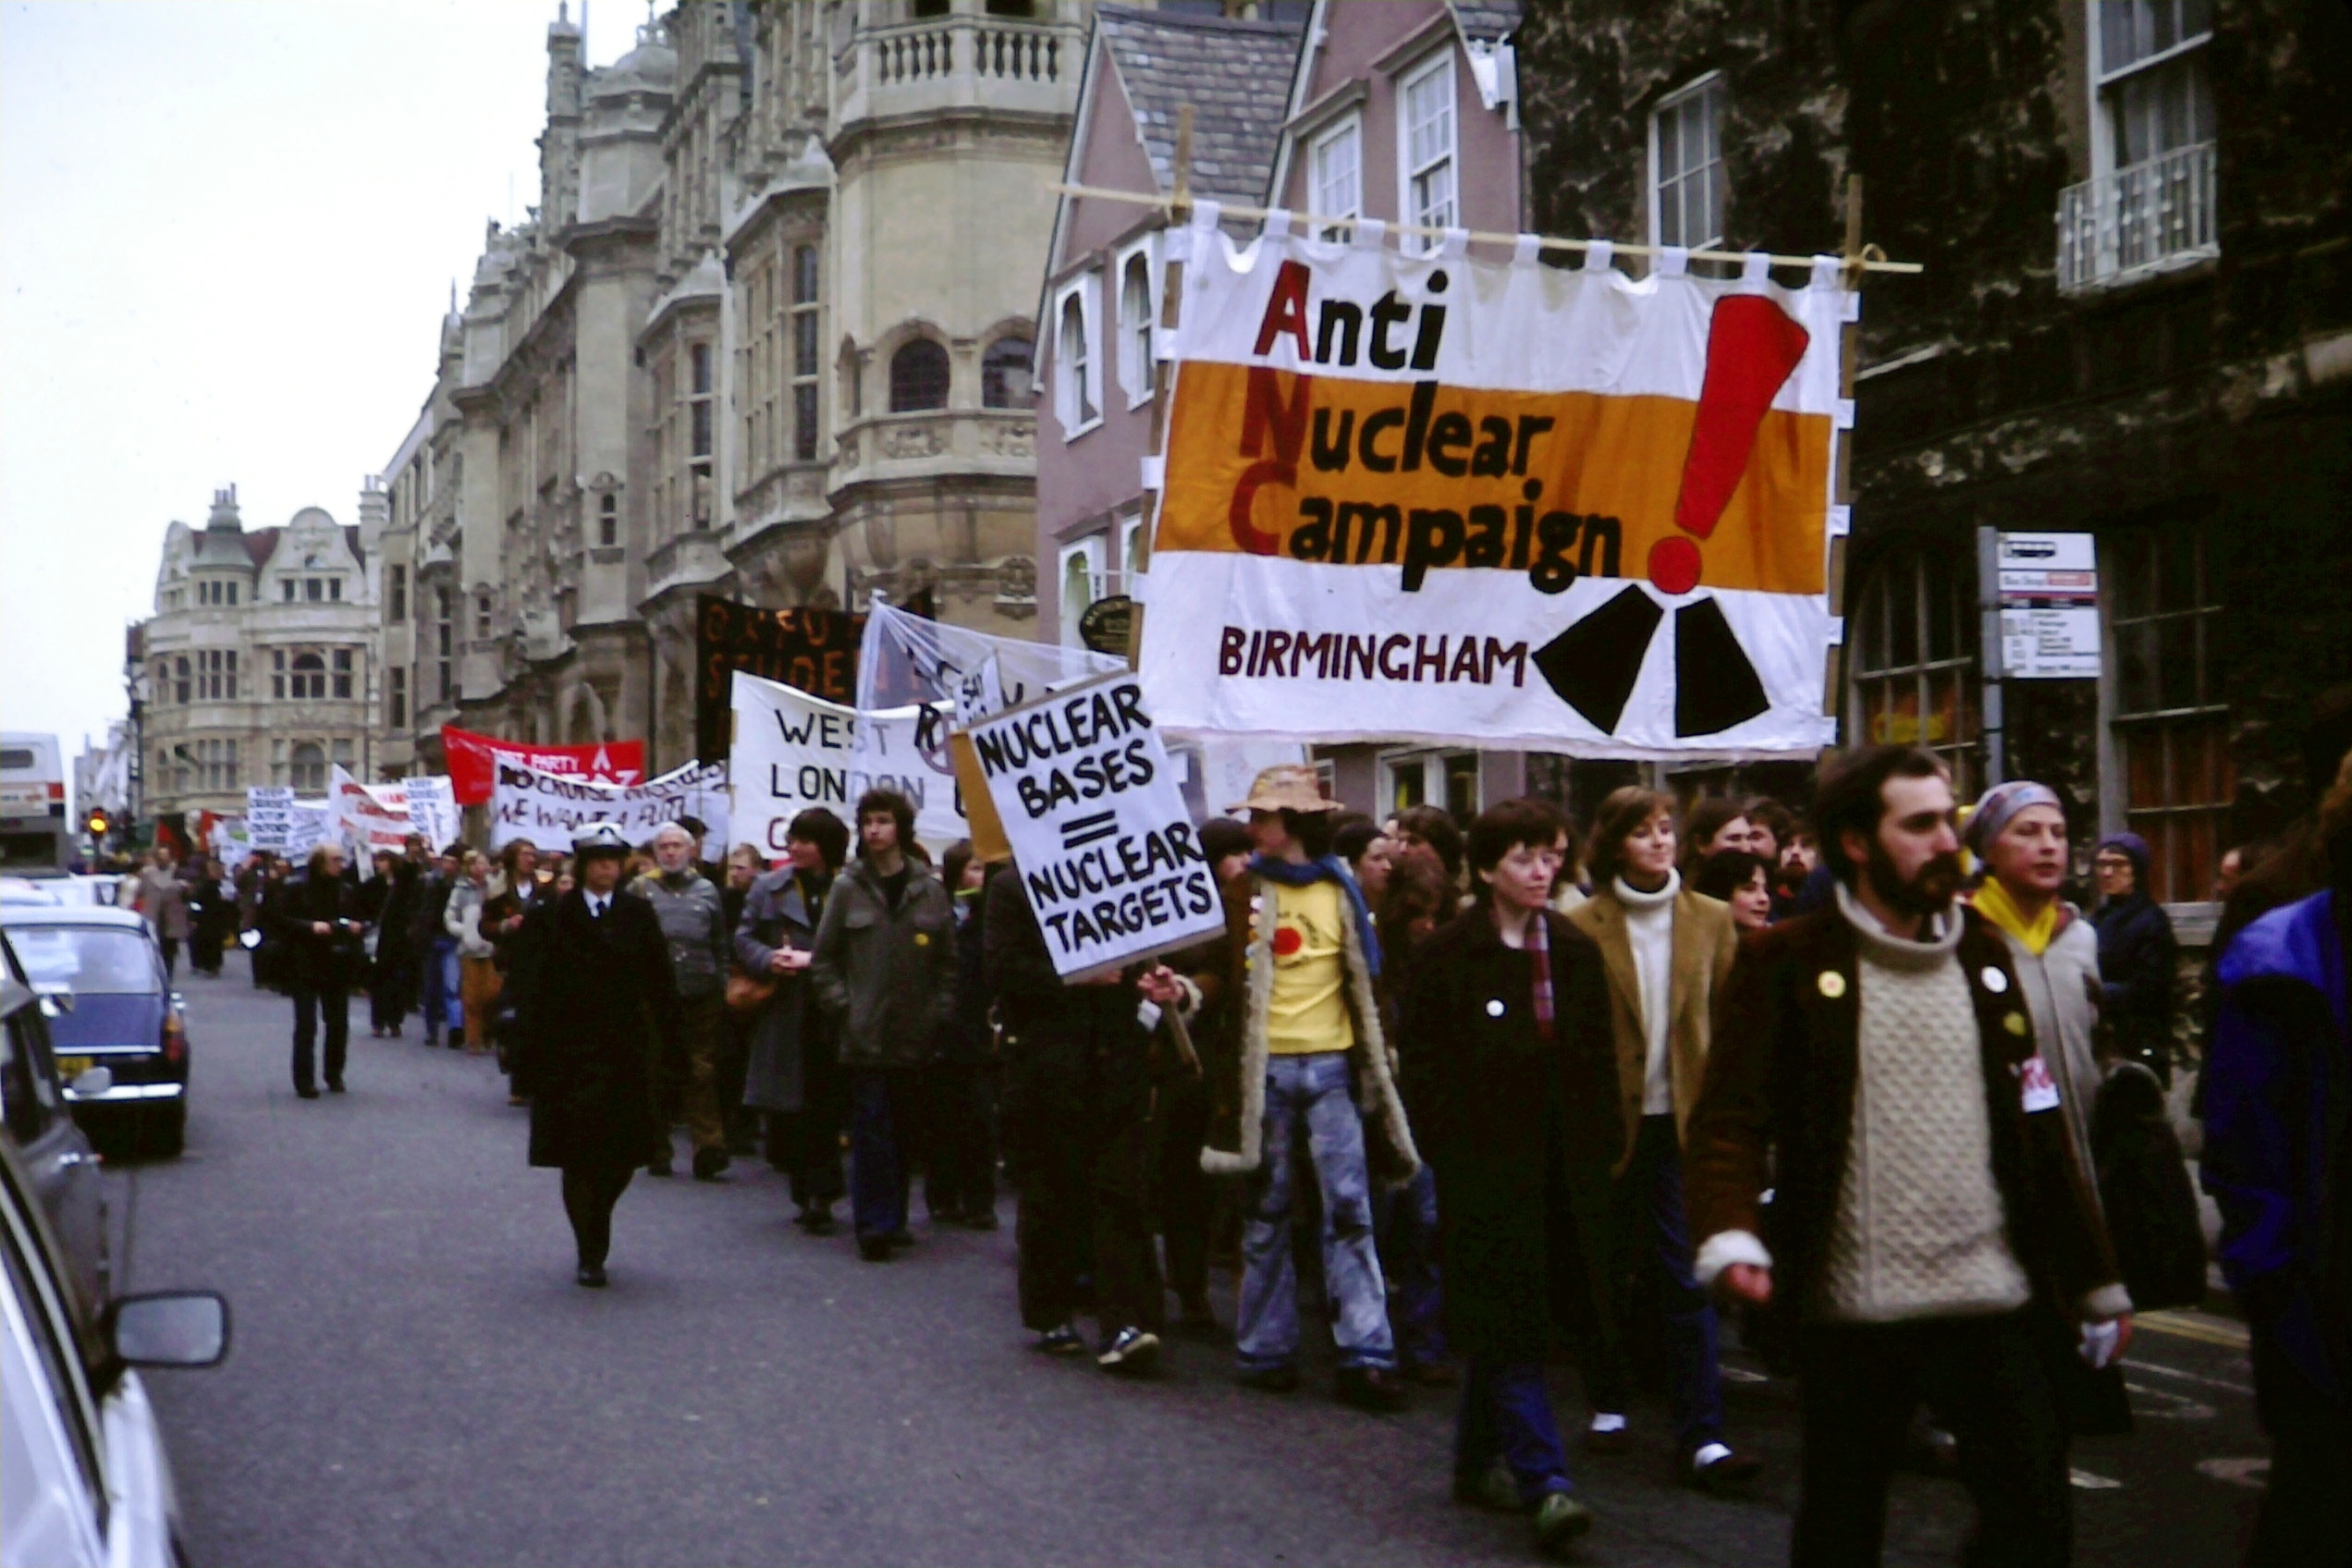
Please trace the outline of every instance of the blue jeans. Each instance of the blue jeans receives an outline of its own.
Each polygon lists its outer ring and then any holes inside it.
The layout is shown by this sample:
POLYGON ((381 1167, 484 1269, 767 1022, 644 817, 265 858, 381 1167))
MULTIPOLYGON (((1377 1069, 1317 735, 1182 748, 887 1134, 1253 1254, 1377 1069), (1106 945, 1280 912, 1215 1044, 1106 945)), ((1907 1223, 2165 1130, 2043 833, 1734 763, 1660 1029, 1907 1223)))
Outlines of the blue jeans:
POLYGON ((1238 1360, 1244 1370, 1262 1370, 1290 1365, 1301 1338, 1291 1231, 1294 1143, 1304 1131, 1322 1195, 1325 1289, 1338 1308, 1334 1332, 1341 1366, 1391 1368, 1395 1360, 1378 1259, 1373 1243, 1368 1172, 1346 1052, 1270 1057, 1268 1064, 1260 1168, 1249 1178, 1237 1329, 1238 1360))
POLYGON ((1474 1355, 1464 1383, 1458 1410, 1454 1469, 1458 1479, 1474 1484, 1499 1457, 1509 1468, 1523 1502, 1533 1509, 1547 1493, 1574 1491, 1565 1471, 1562 1447, 1540 1363, 1506 1363, 1474 1355))
POLYGON ((1447 1360, 1447 1345, 1443 1332, 1437 1193, 1434 1171, 1426 1165, 1403 1188, 1375 1194, 1377 1247, 1390 1292, 1390 1319, 1401 1363, 1409 1366, 1433 1366, 1447 1360))
POLYGON ((428 1035, 437 1035, 445 1029, 462 1029, 458 942, 453 938, 444 936, 434 937, 423 964, 423 1014, 428 1035))
MULTIPOLYGON (((1672 1402, 1678 1440, 1684 1452, 1721 1439, 1723 1403, 1720 1363, 1720 1330, 1716 1310, 1696 1279, 1679 1161, 1679 1138, 1672 1114, 1645 1115, 1631 1160, 1613 1184, 1611 1202, 1611 1297, 1621 1303, 1625 1284, 1642 1270, 1654 1271, 1665 1322, 1672 1402)), ((1588 1384, 1592 1403, 1599 1411, 1625 1411, 1632 1379, 1623 1363, 1622 1332, 1603 1371, 1588 1384)))
POLYGON ((915 1069, 851 1068, 848 1070, 851 1169, 850 1189, 854 1231, 861 1240, 905 1231, 908 1224, 909 1145, 917 1124, 913 1096, 918 1086, 915 1069))

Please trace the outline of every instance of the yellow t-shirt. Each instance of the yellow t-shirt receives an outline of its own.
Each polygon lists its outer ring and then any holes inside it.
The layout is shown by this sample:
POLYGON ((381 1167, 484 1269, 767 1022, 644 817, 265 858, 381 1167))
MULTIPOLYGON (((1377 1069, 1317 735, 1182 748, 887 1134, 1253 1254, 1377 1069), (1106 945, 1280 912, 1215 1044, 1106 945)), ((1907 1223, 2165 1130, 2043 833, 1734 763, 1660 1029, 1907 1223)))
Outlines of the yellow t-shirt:
POLYGON ((1276 920, 1272 945, 1274 969, 1268 1031, 1269 1053, 1278 1055, 1323 1053, 1350 1049, 1354 1042, 1353 1022, 1345 999, 1344 923, 1352 914, 1338 884, 1326 880, 1301 887, 1262 883, 1275 900, 1276 920))

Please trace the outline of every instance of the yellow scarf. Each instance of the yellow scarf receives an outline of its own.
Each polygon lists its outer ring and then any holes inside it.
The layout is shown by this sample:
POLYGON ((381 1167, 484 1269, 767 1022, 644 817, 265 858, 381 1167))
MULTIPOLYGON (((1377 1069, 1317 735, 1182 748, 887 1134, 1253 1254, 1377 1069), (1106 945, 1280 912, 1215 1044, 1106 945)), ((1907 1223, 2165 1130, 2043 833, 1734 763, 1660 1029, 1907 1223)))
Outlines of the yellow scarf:
POLYGON ((1997 878, 1989 876, 1978 888, 1972 901, 1978 912, 2004 932, 2019 940, 2032 955, 2040 956, 2058 934, 2059 900, 2053 898, 2030 923, 1997 878))

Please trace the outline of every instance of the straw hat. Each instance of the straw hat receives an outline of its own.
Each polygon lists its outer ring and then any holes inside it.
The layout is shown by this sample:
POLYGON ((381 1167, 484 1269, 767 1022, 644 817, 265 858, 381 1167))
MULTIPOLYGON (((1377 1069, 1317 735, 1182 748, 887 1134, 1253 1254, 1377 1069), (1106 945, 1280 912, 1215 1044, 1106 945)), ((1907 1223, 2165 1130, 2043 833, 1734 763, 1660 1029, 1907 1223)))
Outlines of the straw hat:
POLYGON ((1228 809, 1246 811, 1322 813, 1340 809, 1339 803, 1322 796, 1319 774, 1314 767, 1304 765, 1280 765, 1262 770, 1255 779, 1248 798, 1228 809))

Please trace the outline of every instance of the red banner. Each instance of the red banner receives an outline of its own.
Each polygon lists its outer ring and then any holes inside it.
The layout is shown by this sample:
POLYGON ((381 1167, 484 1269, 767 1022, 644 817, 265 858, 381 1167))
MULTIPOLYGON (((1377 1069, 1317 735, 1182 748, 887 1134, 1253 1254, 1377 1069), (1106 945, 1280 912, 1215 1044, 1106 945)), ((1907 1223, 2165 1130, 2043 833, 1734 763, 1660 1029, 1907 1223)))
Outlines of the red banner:
POLYGON ((456 801, 462 805, 485 803, 492 799, 495 762, 505 759, 545 772, 602 783, 636 784, 644 778, 643 741, 634 741, 566 746, 519 743, 444 725, 441 732, 447 769, 456 801))

